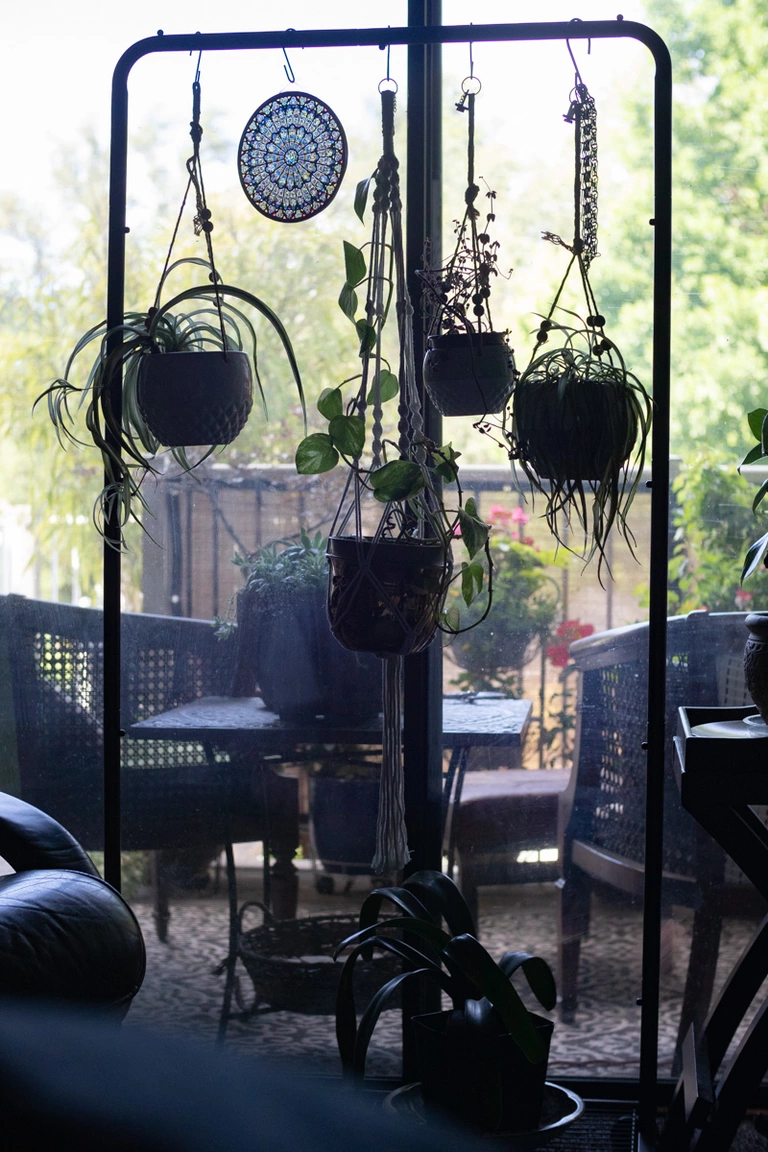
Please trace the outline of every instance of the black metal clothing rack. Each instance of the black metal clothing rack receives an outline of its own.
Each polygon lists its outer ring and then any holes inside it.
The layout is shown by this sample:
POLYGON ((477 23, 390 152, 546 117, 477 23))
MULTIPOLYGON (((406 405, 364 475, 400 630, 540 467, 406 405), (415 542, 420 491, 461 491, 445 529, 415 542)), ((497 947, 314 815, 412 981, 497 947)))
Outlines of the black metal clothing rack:
MULTIPOLYGON (((401 45, 408 46, 408 162, 406 256, 409 269, 417 267, 426 237, 440 243, 440 202, 435 190, 439 173, 440 131, 440 45, 451 43, 633 39, 645 45, 655 60, 654 105, 654 300, 653 375, 654 419, 652 443, 647 813, 639 1106, 642 1144, 655 1141, 664 747, 670 735, 664 729, 667 593, 670 373, 672 74, 669 51, 657 33, 642 24, 625 20, 442 26, 439 0, 409 0, 407 28, 161 35, 137 41, 116 64, 112 89, 107 311, 107 328, 121 324, 124 307, 128 109, 128 77, 135 62, 150 54, 401 45)), ((437 649, 407 659, 404 722, 404 753, 407 781, 406 803, 414 868, 440 867, 440 654, 437 649)), ((107 521, 104 554, 104 591, 105 871, 108 882, 120 887, 120 581, 119 524, 107 521)), ((431 434, 438 433, 437 414, 430 412, 431 434)), ((112 401, 120 412, 120 384, 112 401)), ((417 353, 423 333, 415 332, 417 353)))

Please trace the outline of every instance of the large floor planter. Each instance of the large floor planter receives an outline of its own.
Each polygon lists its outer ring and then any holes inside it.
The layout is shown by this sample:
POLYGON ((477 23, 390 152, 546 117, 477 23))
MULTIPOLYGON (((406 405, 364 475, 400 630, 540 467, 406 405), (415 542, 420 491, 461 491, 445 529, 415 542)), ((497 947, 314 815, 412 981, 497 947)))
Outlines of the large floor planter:
POLYGON ((327 873, 351 876, 372 874, 371 864, 376 848, 376 828, 379 798, 379 783, 378 779, 318 777, 312 778, 310 790, 312 829, 314 850, 327 873))
POLYGON ((228 444, 234 440, 245 425, 253 403, 252 375, 248 354, 240 351, 165 352, 143 356, 139 365, 138 388, 138 404, 145 422, 160 443, 168 447, 186 447, 228 444))
POLYGON ((433 405, 445 416, 481 416, 502 411, 512 391, 514 376, 514 362, 511 351, 503 334, 493 333, 458 333, 430 336, 423 366, 424 383, 433 405))
POLYGON ((539 1125, 547 1068, 549 1046, 553 1030, 552 1022, 534 1014, 534 1024, 546 1043, 547 1055, 538 1063, 531 1065, 509 1033, 496 1036, 484 1034, 472 1040, 465 1031, 451 1032, 449 1022, 453 1013, 449 1010, 413 1017, 424 1102, 429 1107, 452 1116, 466 1126, 487 1131, 530 1131, 539 1125), (494 1113, 492 1094, 500 1081, 502 1092, 502 1110, 500 1120, 494 1113))
POLYGON ((307 720, 321 715, 331 721, 351 721, 374 717, 381 711, 381 665, 374 656, 345 651, 333 637, 327 619, 325 594, 321 591, 262 593, 256 590, 243 590, 238 596, 238 667, 235 689, 237 695, 251 695, 258 688, 267 707, 287 720, 307 720))
POLYGON ((600 482, 610 468, 617 473, 630 457, 639 433, 639 422, 628 398, 627 389, 612 382, 593 379, 572 380, 561 392, 561 376, 553 375, 544 379, 520 379, 514 393, 514 434, 522 459, 543 479, 600 482))
POLYGON ((444 603, 450 572, 450 559, 440 542, 409 542, 350 537, 330 537, 328 543, 328 557, 330 565, 328 612, 333 634, 344 647, 357 652, 370 652, 382 655, 406 655, 422 651, 434 637, 444 603))

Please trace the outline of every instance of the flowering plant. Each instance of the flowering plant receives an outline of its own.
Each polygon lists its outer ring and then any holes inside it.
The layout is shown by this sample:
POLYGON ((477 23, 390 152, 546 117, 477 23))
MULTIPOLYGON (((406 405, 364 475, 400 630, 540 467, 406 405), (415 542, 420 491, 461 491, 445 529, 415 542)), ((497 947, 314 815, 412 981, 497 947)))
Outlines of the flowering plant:
POLYGON ((582 624, 579 619, 563 621, 556 629, 554 635, 554 643, 547 646, 547 657, 555 667, 563 668, 568 665, 570 659, 569 646, 575 641, 593 634, 595 630, 593 624, 582 624))

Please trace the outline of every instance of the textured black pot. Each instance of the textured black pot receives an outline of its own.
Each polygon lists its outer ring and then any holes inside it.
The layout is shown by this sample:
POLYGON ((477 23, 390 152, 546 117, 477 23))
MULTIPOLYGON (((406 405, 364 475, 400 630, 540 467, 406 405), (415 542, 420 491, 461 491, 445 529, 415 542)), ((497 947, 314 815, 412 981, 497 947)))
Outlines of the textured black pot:
POLYGON ((467 1126, 486 1131, 527 1131, 539 1126, 553 1023, 532 1013, 534 1024, 546 1045, 546 1055, 540 1062, 533 1064, 529 1062, 510 1034, 490 1035, 484 1033, 476 1039, 470 1039, 466 1031, 451 1032, 449 1025, 452 1012, 448 1011, 413 1017, 423 1098, 426 1105, 451 1116, 467 1126), (493 1097, 500 1084, 502 1107, 500 1122, 494 1114, 493 1097))
POLYGON ((137 397, 141 414, 153 435, 166 447, 190 447, 228 444, 235 439, 244 426, 252 408, 253 396, 251 369, 248 354, 239 351, 205 351, 162 353, 143 356, 139 362, 137 397))
POLYGON ((383 655, 406 655, 422 651, 434 637, 445 598, 450 570, 450 560, 440 542, 407 542, 350 537, 329 537, 327 553, 330 567, 328 601, 328 616, 334 636, 344 647, 357 652, 370 652, 383 655))
POLYGON ((499 333, 468 334, 462 333, 430 336, 423 366, 424 383, 432 402, 441 414, 447 416, 481 416, 502 411, 512 391, 514 375, 514 361, 505 337, 499 333))
POLYGON ((376 831, 380 786, 378 780, 358 778, 338 778, 318 775, 310 780, 312 820, 315 850, 327 872, 348 875, 370 874, 372 860, 376 850, 376 831))
POLYGON ((561 397, 559 390, 560 377, 526 380, 523 375, 516 388, 513 401, 514 433, 522 457, 542 479, 600 481, 613 461, 617 470, 630 458, 639 431, 637 418, 631 408, 626 389, 594 379, 583 379, 569 385, 561 397))
POLYGON ((235 695, 253 695, 257 684, 266 706, 284 719, 305 721, 320 715, 330 720, 352 721, 378 716, 382 706, 382 678, 380 662, 373 656, 345 651, 332 636, 326 613, 326 597, 322 591, 292 592, 265 595, 257 590, 243 590, 238 596, 238 655, 235 695))
POLYGON ((745 620, 749 635, 745 645, 744 662, 745 682, 747 689, 763 720, 768 724, 768 613, 750 613, 745 620))

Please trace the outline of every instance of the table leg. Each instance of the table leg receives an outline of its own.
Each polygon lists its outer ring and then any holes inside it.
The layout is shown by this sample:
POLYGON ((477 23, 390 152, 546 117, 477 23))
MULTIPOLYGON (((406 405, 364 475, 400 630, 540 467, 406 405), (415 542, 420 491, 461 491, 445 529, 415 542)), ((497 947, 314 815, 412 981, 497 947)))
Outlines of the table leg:
POLYGON ((229 917, 229 948, 225 966, 226 977, 224 994, 217 1035, 217 1042, 222 1043, 225 1038, 228 1021, 230 1017, 232 1000, 235 986, 239 935, 239 925, 236 874, 232 842, 228 842, 225 847, 229 917))

